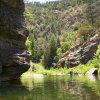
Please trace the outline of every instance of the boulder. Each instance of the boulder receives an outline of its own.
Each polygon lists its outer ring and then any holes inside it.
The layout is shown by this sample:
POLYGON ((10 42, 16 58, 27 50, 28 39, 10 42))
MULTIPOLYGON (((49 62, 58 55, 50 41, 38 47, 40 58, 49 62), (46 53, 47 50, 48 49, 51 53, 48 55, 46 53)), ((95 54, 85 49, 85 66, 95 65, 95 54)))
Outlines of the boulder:
POLYGON ((29 33, 27 29, 25 27, 25 23, 23 15, 24 9, 24 4, 23 0, 1 0, 0 3, 0 80, 7 80, 12 79, 18 77, 23 73, 29 69, 30 54, 27 51, 25 46, 25 42, 29 33))
POLYGON ((88 41, 84 42, 83 43, 78 45, 66 52, 58 62, 58 65, 62 67, 66 67, 70 68, 71 67, 75 67, 82 63, 82 64, 86 64, 87 62, 93 58, 94 54, 95 53, 97 49, 99 44, 100 44, 100 35, 96 34, 95 36, 90 38, 88 41))
POLYGON ((86 74, 90 74, 93 75, 91 74, 98 75, 98 69, 97 68, 93 68, 89 70, 86 74))

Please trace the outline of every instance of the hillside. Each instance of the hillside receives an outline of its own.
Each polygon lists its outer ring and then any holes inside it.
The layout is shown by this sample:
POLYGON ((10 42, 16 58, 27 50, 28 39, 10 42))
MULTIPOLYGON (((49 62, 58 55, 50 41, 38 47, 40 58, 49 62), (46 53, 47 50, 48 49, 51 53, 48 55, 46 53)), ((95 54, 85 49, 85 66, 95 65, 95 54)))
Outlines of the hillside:
POLYGON ((66 51, 68 51, 72 48, 73 48, 77 45, 79 45, 87 41, 93 36, 100 33, 100 1, 98 0, 60 0, 62 1, 48 2, 46 4, 42 4, 38 2, 33 3, 35 4, 29 3, 26 4, 26 9, 24 15, 26 18, 26 23, 28 30, 29 28, 30 33, 29 40, 31 41, 28 41, 27 45, 29 49, 32 54, 32 61, 36 63, 42 63, 45 68, 57 67, 57 63, 58 61, 66 51), (30 42, 31 46, 31 47, 28 46, 30 42))

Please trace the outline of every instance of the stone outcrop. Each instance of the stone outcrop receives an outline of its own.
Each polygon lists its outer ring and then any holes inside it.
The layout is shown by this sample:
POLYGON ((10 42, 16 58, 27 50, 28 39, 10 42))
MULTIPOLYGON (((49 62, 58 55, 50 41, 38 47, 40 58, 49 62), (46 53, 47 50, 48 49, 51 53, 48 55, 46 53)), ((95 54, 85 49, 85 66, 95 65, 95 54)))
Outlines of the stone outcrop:
POLYGON ((25 42, 27 38, 28 34, 29 33, 25 27, 24 17, 23 16, 24 8, 24 4, 23 0, 0 0, 0 80, 4 80, 14 78, 20 75, 24 72, 28 70, 29 68, 29 66, 30 54, 26 51, 25 42))
POLYGON ((63 67, 67 66, 66 67, 70 68, 71 67, 75 67, 80 64, 80 63, 85 64, 90 60, 93 58, 94 54, 95 53, 97 49, 99 44, 100 44, 100 35, 96 34, 95 36, 91 38, 87 41, 79 45, 78 45, 75 47, 71 49, 69 50, 71 51, 66 52, 59 61, 58 64, 59 66, 63 67))
POLYGON ((89 70, 86 74, 91 74, 89 75, 95 74, 93 75, 98 75, 98 69, 97 68, 93 68, 89 70))

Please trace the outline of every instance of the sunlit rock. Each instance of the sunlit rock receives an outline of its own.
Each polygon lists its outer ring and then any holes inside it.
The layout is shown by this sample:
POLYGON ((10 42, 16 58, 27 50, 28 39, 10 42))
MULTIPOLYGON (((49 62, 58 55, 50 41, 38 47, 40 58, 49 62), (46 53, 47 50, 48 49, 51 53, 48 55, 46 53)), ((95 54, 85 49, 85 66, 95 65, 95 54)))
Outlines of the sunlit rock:
POLYGON ((66 52, 60 60, 59 59, 58 65, 62 67, 66 67, 65 66, 70 68, 71 67, 76 67, 80 64, 85 64, 90 60, 93 58, 94 54, 95 52, 96 54, 96 51, 98 47, 98 46, 100 43, 100 35, 96 34, 95 36, 91 38, 87 41, 82 43, 83 44, 78 45, 75 47, 66 52))
POLYGON ((93 68, 89 70, 86 74, 90 74, 91 76, 91 74, 98 75, 98 69, 97 68, 93 68))

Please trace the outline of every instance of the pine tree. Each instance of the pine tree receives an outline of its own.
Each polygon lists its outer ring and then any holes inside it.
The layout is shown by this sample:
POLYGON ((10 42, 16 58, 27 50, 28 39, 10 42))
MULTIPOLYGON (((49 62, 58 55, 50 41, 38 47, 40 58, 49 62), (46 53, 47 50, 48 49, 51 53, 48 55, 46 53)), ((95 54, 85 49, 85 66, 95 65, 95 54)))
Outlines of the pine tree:
POLYGON ((43 57, 44 55, 43 60, 43 65, 44 65, 46 69, 50 69, 52 66, 53 68, 53 65, 54 61, 55 63, 54 58, 57 54, 56 55, 57 47, 58 47, 57 40, 56 41, 55 37, 52 36, 49 42, 49 43, 46 48, 44 52, 44 53, 43 57))
POLYGON ((93 11, 92 6, 93 0, 88 0, 88 4, 87 11, 87 19, 90 20, 88 21, 92 23, 93 26, 94 22, 93 11))
POLYGON ((51 66, 52 61, 51 63, 50 52, 50 46, 48 44, 44 52, 43 58, 43 62, 42 63, 45 68, 45 69, 49 69, 51 66))

